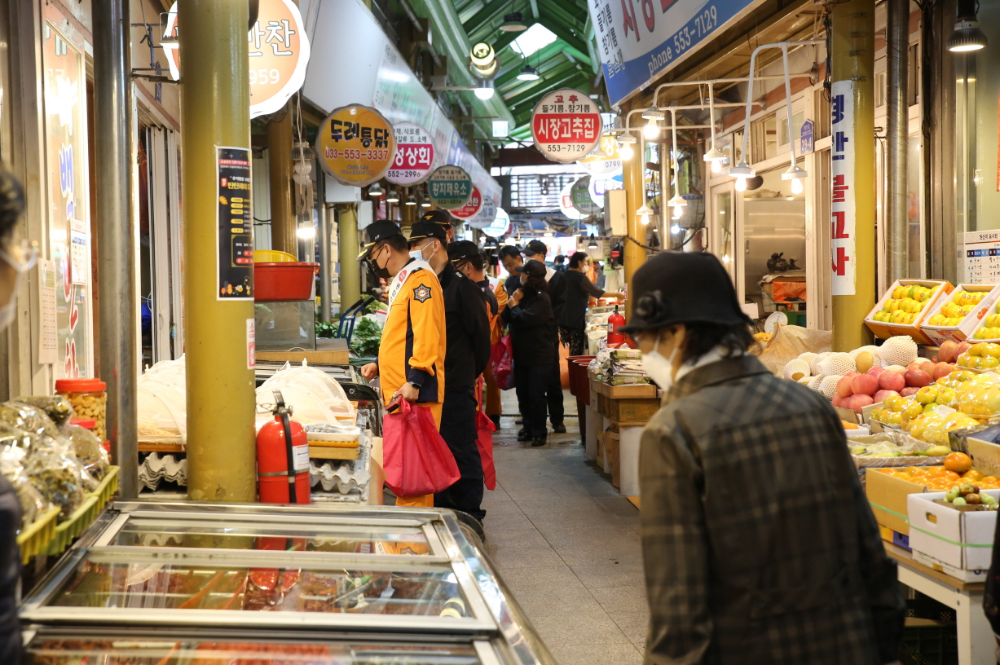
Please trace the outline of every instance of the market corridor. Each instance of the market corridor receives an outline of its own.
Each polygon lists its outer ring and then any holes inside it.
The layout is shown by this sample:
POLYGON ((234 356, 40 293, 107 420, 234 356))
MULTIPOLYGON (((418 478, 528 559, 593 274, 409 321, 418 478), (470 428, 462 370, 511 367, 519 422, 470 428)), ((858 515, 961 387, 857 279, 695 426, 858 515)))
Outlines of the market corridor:
MULTIPOLYGON (((641 663, 648 618, 639 537, 639 511, 611 485, 610 478, 586 460, 576 417, 566 419, 567 435, 549 435, 549 445, 543 448, 525 448, 516 442, 517 426, 513 417, 503 417, 501 429, 495 434, 494 449, 498 483, 495 491, 485 493, 487 548, 511 592, 560 665, 621 665, 641 663)), ((575 399, 566 392, 567 413, 575 413, 575 399)), ((505 413, 516 412, 516 402, 509 405, 505 402, 505 413)))

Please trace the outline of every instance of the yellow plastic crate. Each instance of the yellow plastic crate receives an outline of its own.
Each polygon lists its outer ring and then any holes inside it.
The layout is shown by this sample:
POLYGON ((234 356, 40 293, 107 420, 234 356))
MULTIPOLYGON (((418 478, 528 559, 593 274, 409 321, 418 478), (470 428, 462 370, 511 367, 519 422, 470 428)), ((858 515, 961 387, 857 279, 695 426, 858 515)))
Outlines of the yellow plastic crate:
POLYGON ((86 495, 88 497, 96 497, 98 501, 98 511, 100 511, 110 500, 118 490, 119 473, 120 469, 118 466, 111 466, 108 472, 96 490, 86 495))
POLYGON ((98 498, 91 494, 72 515, 69 520, 56 526, 54 538, 50 542, 47 553, 51 555, 60 555, 85 529, 91 525, 101 511, 98 505, 98 498))
POLYGON ((23 564, 27 564, 31 557, 45 553, 56 532, 56 520, 60 511, 58 507, 52 507, 38 519, 17 536, 17 543, 20 549, 23 564))
POLYGON ((298 262, 298 258, 294 255, 286 252, 275 250, 254 250, 254 263, 273 263, 298 262))

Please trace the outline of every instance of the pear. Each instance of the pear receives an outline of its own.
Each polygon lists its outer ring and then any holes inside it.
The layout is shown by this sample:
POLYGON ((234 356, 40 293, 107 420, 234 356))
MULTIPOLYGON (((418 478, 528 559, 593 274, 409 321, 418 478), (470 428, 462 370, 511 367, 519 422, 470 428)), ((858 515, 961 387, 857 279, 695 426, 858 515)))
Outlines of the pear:
POLYGON ((856 356, 855 361, 857 367, 857 371, 862 374, 864 374, 868 372, 874 364, 874 358, 870 352, 861 352, 856 356))

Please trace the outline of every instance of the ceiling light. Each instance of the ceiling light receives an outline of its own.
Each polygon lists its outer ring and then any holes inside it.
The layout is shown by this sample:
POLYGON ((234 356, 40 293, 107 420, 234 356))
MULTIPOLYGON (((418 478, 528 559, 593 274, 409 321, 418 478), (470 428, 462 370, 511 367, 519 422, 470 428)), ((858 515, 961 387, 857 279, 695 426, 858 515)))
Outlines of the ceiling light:
POLYGON ((950 52, 967 52, 980 50, 986 46, 988 42, 987 38, 980 28, 976 13, 978 4, 976 0, 959 0, 956 13, 957 17, 954 31, 947 41, 946 46, 950 52))
POLYGON ((645 204, 636 210, 636 214, 640 219, 641 224, 648 225, 650 221, 650 216, 654 211, 645 204))
POLYGON ((800 195, 804 192, 804 187, 802 179, 793 179, 791 185, 791 190, 794 195, 800 195))
POLYGON ((478 86, 473 90, 477 98, 484 101, 490 100, 494 95, 494 88, 492 80, 484 80, 479 82, 478 86))
POLYGON ((712 173, 722 173, 723 164, 725 160, 712 160, 710 166, 712 173))
POLYGON ((681 227, 677 224, 676 223, 671 226, 671 232, 674 234, 679 234, 681 231, 681 227))
POLYGON ((632 145, 636 143, 636 139, 628 134, 624 134, 618 138, 619 148, 619 155, 623 161, 628 161, 634 155, 632 145))
POLYGON ((426 208, 430 208, 432 205, 431 201, 427 198, 422 198, 420 203, 421 207, 426 208))
POLYGON ((398 203, 400 199, 397 190, 391 189, 386 197, 386 203, 398 203))
POLYGON ((650 120, 664 120, 664 112, 660 111, 655 105, 642 111, 641 116, 643 119, 650 120))
POLYGON ((756 174, 753 168, 748 166, 744 160, 741 160, 740 163, 735 166, 730 168, 728 174, 733 177, 741 178, 754 177, 756 174))
POLYGON ((747 178, 744 176, 737 176, 736 178, 735 189, 740 192, 746 191, 747 187, 747 178))
POLYGON ((598 244, 596 238, 592 233, 589 238, 588 247, 590 249, 594 249, 598 248, 598 244))
POLYGON ((526 64, 522 69, 517 76, 517 79, 527 81, 537 81, 540 77, 536 69, 529 64, 526 64))
POLYGON ((368 188, 368 196, 371 198, 379 198, 383 195, 383 191, 380 185, 376 182, 368 188))
POLYGON ((527 28, 523 21, 522 14, 519 12, 514 12, 504 16, 504 23, 498 28, 502 31, 507 32, 521 32, 526 30, 527 28))
POLYGON ((707 162, 723 162, 726 158, 726 154, 714 147, 712 147, 709 151, 704 154, 703 160, 707 162))
POLYGON ((682 217, 684 209, 682 206, 674 206, 673 211, 672 218, 675 220, 679 219, 682 217))
POLYGON ((687 205, 687 201, 680 196, 675 194, 667 203, 667 206, 672 207, 682 207, 687 205))
POLYGON ((650 140, 654 140, 658 138, 660 130, 657 120, 651 118, 648 123, 644 128, 643 133, 645 138, 650 140))
POLYGON ((417 205, 417 201, 415 196, 411 194, 407 197, 405 201, 405 205, 410 206, 415 206, 417 205))

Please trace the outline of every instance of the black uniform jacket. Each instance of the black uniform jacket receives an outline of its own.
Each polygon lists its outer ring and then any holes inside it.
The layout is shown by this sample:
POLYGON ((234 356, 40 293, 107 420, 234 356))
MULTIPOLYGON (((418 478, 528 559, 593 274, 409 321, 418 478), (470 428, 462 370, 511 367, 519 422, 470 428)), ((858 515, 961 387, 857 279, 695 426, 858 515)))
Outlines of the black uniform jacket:
POLYGON ((456 390, 474 386, 476 380, 484 371, 489 361, 491 348, 491 331, 486 308, 486 301, 480 286, 457 271, 450 262, 438 276, 444 295, 447 341, 447 350, 445 360, 445 374, 446 390, 456 390))

